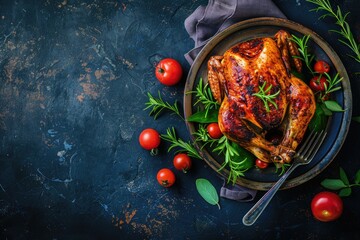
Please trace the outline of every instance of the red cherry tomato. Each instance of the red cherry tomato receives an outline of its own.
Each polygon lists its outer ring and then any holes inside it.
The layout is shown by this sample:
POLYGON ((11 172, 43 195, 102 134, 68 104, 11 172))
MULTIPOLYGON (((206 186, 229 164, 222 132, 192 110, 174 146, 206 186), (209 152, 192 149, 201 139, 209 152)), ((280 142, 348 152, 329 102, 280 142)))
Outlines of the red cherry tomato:
POLYGON ((329 84, 328 83, 325 77, 321 76, 317 76, 313 77, 310 81, 309 85, 311 89, 315 92, 320 91, 324 91, 325 89, 325 85, 329 84))
POLYGON ((139 138, 139 142, 141 146, 142 147, 147 150, 153 150, 157 149, 160 144, 161 141, 159 133, 155 130, 151 128, 146 128, 148 129, 143 130, 140 135, 139 138))
POLYGON ((217 139, 223 136, 223 134, 220 129, 218 123, 211 123, 207 126, 207 130, 211 138, 216 139, 217 139))
POLYGON ((191 158, 186 154, 184 153, 180 153, 176 155, 175 156, 173 160, 174 167, 178 170, 183 171, 185 173, 191 168, 192 164, 191 158))
POLYGON ((263 169, 267 168, 269 165, 270 164, 259 159, 256 159, 255 163, 258 168, 263 169))
POLYGON ((169 86, 171 86, 177 84, 181 79, 183 72, 182 68, 179 62, 174 59, 169 58, 165 58, 160 61, 157 65, 155 71, 156 78, 163 84, 169 86))
POLYGON ((340 217, 343 211, 343 202, 341 198, 336 194, 332 192, 324 191, 315 195, 313 199, 312 198, 311 207, 312 213, 315 218, 320 221, 326 222, 335 220, 340 217))
POLYGON ((164 187, 170 187, 174 184, 176 179, 175 175, 170 169, 164 168, 160 170, 159 170, 157 174, 157 180, 160 185, 164 187))
POLYGON ((321 74, 324 73, 328 73, 330 70, 330 65, 326 62, 322 60, 318 60, 314 65, 314 71, 321 74))

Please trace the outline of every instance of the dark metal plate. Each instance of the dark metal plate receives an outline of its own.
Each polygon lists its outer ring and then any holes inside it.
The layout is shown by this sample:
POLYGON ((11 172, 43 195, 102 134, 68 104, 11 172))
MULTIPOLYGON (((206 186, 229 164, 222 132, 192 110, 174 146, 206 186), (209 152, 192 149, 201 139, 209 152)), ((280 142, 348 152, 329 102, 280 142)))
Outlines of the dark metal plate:
MULTIPOLYGON (((193 90, 197 85, 200 78, 207 80, 207 62, 210 57, 216 55, 221 55, 232 46, 240 42, 246 41, 253 38, 273 36, 278 30, 283 29, 297 36, 310 35, 311 42, 309 47, 317 58, 325 60, 330 63, 333 73, 338 72, 342 79, 342 90, 334 93, 333 97, 345 110, 344 112, 336 113, 329 119, 327 128, 328 134, 319 151, 312 162, 308 166, 301 167, 294 171, 287 181, 283 185, 282 189, 294 187, 307 181, 314 177, 329 165, 339 151, 344 141, 348 131, 351 119, 352 103, 352 97, 349 79, 346 71, 340 59, 333 49, 321 37, 311 30, 297 23, 285 19, 271 18, 255 18, 235 24, 213 37, 206 45, 199 54, 195 60, 189 72, 185 86, 184 103, 184 110, 186 118, 193 114, 196 109, 194 105, 194 96, 187 93, 193 90)), ((245 173, 245 176, 238 179, 236 184, 250 188, 260 190, 268 190, 279 179, 279 175, 275 171, 275 167, 264 170, 253 168, 245 173)), ((208 148, 204 148, 200 151, 202 156, 209 166, 226 179, 230 172, 226 169, 218 172, 224 158, 214 153, 208 148)), ((196 124, 188 122, 186 123, 191 135, 196 131, 196 124)), ((196 145, 199 150, 200 146, 196 145)))

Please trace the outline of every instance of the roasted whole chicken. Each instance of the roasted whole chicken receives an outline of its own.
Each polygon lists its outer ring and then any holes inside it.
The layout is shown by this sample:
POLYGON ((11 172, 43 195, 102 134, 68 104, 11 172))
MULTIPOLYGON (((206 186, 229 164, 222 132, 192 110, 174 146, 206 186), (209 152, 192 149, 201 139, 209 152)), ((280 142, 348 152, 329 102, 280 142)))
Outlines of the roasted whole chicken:
POLYGON ((309 123, 315 112, 316 104, 312 90, 301 80, 291 74, 291 69, 295 68, 299 73, 303 69, 300 59, 291 57, 300 55, 295 45, 290 39, 290 33, 281 30, 273 37, 259 38, 240 43, 227 50, 223 56, 212 56, 208 62, 208 81, 214 97, 221 105, 219 112, 218 122, 221 130, 226 137, 242 146, 261 160, 266 162, 289 163, 303 138, 309 123), (268 140, 269 133, 276 131, 282 132, 282 140, 278 143, 274 143, 268 140))

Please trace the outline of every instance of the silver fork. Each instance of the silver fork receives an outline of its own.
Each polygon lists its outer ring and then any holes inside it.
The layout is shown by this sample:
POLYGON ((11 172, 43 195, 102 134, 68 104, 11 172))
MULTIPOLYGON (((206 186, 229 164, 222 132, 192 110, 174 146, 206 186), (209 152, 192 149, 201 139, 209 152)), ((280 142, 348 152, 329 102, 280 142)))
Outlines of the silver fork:
POLYGON ((247 226, 251 226, 258 218, 267 206, 277 191, 285 181, 287 178, 298 166, 303 165, 310 163, 319 149, 327 133, 324 131, 319 132, 321 133, 315 132, 311 132, 309 136, 306 140, 302 146, 293 158, 293 163, 286 172, 268 191, 244 216, 242 220, 243 224, 247 226))

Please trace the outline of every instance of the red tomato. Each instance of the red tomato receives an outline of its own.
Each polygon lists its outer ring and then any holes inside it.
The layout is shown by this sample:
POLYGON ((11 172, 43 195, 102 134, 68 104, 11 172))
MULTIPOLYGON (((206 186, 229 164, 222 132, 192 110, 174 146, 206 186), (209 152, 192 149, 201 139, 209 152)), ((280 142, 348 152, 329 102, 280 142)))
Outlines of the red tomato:
POLYGON ((160 170, 159 170, 157 174, 157 180, 160 185, 164 187, 170 187, 174 184, 176 179, 174 174, 170 169, 164 168, 160 170))
POLYGON ((192 164, 191 158, 186 154, 184 153, 180 153, 176 155, 175 156, 173 160, 174 167, 178 170, 180 170, 184 172, 185 173, 191 168, 192 164))
POLYGON ((314 65, 314 71, 321 74, 322 73, 326 73, 324 72, 328 73, 330 71, 330 67, 328 63, 322 60, 318 60, 314 65))
POLYGON ((182 68, 179 62, 178 62, 174 59, 169 58, 165 58, 160 61, 157 65, 155 71, 156 78, 163 84, 169 86, 171 86, 177 84, 181 79, 183 72, 182 68))
POLYGON ((159 133, 155 130, 151 128, 146 128, 148 129, 143 130, 140 135, 139 138, 139 142, 141 146, 142 147, 147 150, 155 150, 160 145, 160 141, 161 141, 159 133))
POLYGON ((259 159, 256 159, 255 163, 258 168, 263 169, 267 168, 269 165, 270 164, 259 159))
POLYGON ((207 130, 211 138, 216 139, 217 139, 223 136, 223 134, 220 129, 218 123, 211 123, 207 126, 207 130))
POLYGON ((340 217, 343 211, 343 202, 341 198, 336 194, 332 192, 324 191, 315 195, 311 203, 311 208, 313 216, 320 221, 326 222, 335 220, 336 219, 340 217))
POLYGON ((324 91, 325 89, 325 85, 329 84, 328 83, 325 77, 321 76, 317 76, 313 77, 310 81, 309 85, 311 89, 315 92, 320 91, 324 91))

